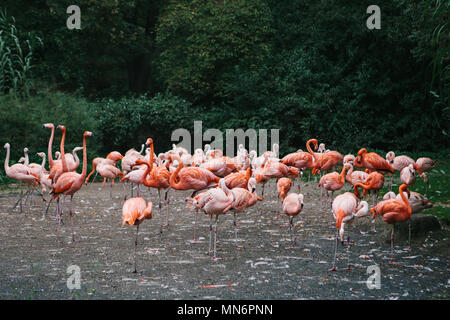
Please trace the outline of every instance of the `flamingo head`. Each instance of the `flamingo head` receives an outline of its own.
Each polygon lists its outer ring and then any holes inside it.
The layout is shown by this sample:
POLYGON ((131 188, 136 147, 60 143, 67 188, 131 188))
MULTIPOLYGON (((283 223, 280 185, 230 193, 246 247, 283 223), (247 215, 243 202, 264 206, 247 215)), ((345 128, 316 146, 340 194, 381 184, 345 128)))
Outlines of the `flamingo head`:
POLYGON ((44 129, 45 128, 48 128, 53 129, 54 128, 54 124, 52 123, 47 123, 43 124, 44 129))
POLYGON ((152 145, 153 145, 153 141, 152 138, 148 138, 146 141, 145 145, 149 146, 152 145))
POLYGON ((252 177, 248 180, 248 184, 249 190, 251 187, 251 193, 254 193, 256 191, 256 187, 257 181, 254 177, 252 177))
POLYGON ((388 162, 388 163, 392 164, 394 160, 395 156, 395 153, 392 151, 388 152, 386 155, 386 159, 388 162))
POLYGON ((318 148, 318 140, 316 139, 310 139, 309 142, 310 140, 312 144, 313 142, 314 148, 314 150, 317 150, 318 148))
POLYGON ((409 199, 410 197, 410 192, 407 185, 406 184, 402 184, 399 188, 399 194, 403 194, 401 193, 406 192, 408 196, 407 198, 409 199))
POLYGON ((302 208, 303 210, 304 204, 303 202, 304 198, 303 194, 298 194, 298 200, 301 205, 301 210, 302 208))
POLYGON ((38 156, 42 158, 45 157, 46 154, 44 152, 40 152, 36 154, 38 155, 38 156))
POLYGON ((89 137, 93 136, 93 133, 89 131, 85 131, 83 135, 85 136, 83 137, 89 137))
POLYGON ((152 217, 152 206, 153 206, 152 202, 149 201, 146 208, 143 212, 144 219, 151 219, 152 217))
POLYGON ((288 175, 293 178, 296 178, 297 177, 299 173, 299 169, 298 169, 294 167, 289 167, 289 173, 288 175))
POLYGON ((5 149, 9 149, 10 148, 10 144, 9 143, 5 143, 4 147, 5 149))
POLYGON ((59 130, 64 131, 66 130, 66 127, 63 125, 58 125, 57 129, 61 129, 59 130))
POLYGON ((341 209, 339 209, 335 215, 336 217, 336 227, 337 229, 341 228, 342 221, 345 216, 345 212, 341 209))
POLYGON ((26 146, 24 149, 24 153, 27 154, 28 154, 29 150, 26 146))

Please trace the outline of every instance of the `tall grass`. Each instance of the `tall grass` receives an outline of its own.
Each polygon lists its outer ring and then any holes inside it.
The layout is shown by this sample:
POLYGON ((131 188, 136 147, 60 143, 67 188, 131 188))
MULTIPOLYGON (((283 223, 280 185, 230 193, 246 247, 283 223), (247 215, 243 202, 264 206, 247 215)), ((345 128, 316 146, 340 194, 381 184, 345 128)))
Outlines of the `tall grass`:
POLYGON ((28 34, 28 39, 21 39, 17 30, 14 17, 8 17, 5 11, 0 9, 0 94, 11 93, 25 95, 29 96, 29 91, 32 86, 32 80, 31 73, 34 50, 38 45, 43 46, 42 40, 37 35, 28 34))

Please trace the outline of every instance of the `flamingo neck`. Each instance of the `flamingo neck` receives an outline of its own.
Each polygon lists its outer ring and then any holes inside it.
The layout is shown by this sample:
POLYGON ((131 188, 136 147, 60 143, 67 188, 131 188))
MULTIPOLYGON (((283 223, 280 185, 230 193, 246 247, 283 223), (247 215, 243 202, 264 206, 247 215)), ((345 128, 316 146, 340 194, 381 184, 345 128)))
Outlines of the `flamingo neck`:
MULTIPOLYGON (((87 168, 87 157, 86 140, 86 135, 83 135, 83 166, 81 175, 80 180, 81 178, 81 182, 83 182, 86 176, 87 168)), ((62 158, 64 159, 64 157, 62 158)), ((64 161, 66 160, 62 160, 64 161)))
POLYGON ((313 141, 313 139, 312 139, 308 140, 308 141, 306 145, 306 147, 309 153, 313 156, 314 160, 315 163, 319 163, 317 162, 319 161, 317 156, 313 151, 310 146, 310 145, 313 141))
POLYGON ((8 174, 9 170, 10 166, 9 168, 10 151, 10 147, 11 146, 7 145, 7 149, 6 158, 4 164, 4 168, 6 173, 7 172, 8 174))
POLYGON ((54 135, 54 125, 51 129, 51 135, 49 140, 48 149, 49 167, 51 168, 53 165, 54 164, 52 154, 52 146, 54 135))
POLYGON ((26 152, 24 153, 25 157, 24 165, 27 166, 29 165, 29 159, 28 152, 26 152))
POLYGON ((43 153, 42 160, 42 164, 41 165, 42 169, 46 170, 45 169, 46 155, 47 154, 43 153))
POLYGON ((346 170, 346 166, 343 166, 343 168, 340 175, 340 179, 339 177, 341 183, 344 183, 345 181, 345 175, 347 168, 346 170))
POLYGON ((409 215, 410 214, 412 213, 412 210, 409 202, 407 198, 405 197, 404 192, 404 191, 407 187, 407 185, 403 184, 399 187, 399 192, 403 201, 407 207, 409 215))
POLYGON ((180 157, 177 155, 172 155, 172 158, 176 158, 174 159, 177 160, 179 164, 175 171, 171 176, 169 181, 171 185, 175 186, 176 187, 180 184, 180 180, 177 184, 176 180, 180 171, 183 167, 183 164, 180 157))
POLYGON ((65 158, 64 145, 66 130, 64 127, 63 132, 60 147, 61 156, 62 166, 63 172, 67 172, 68 170, 66 160, 65 158))

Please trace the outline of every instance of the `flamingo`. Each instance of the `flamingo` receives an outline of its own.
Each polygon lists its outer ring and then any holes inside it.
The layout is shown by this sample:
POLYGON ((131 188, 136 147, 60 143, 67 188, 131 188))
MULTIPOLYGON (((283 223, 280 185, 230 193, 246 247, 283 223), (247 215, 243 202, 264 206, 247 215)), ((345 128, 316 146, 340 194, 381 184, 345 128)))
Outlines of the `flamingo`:
MULTIPOLYGON (((104 178, 103 184, 104 186, 107 179, 111 179, 110 188, 110 198, 112 198, 112 188, 114 185, 114 179, 124 176, 124 173, 118 168, 113 164, 106 160, 110 160, 114 161, 111 159, 107 159, 98 163, 96 169, 100 175, 104 178)), ((123 181, 126 176, 124 177, 123 177, 121 181, 123 181)), ((130 174, 135 171, 132 171, 128 174, 130 174)))
POLYGON ((122 160, 124 156, 119 152, 117 151, 113 151, 109 153, 106 158, 114 161, 114 164, 119 161, 122 160))
POLYGON ((351 154, 348 154, 343 157, 343 161, 344 165, 345 163, 349 163, 353 164, 354 160, 355 160, 355 156, 351 154))
POLYGON ((289 177, 296 178, 299 172, 297 168, 293 167, 290 167, 270 158, 269 158, 267 154, 263 156, 265 159, 261 167, 257 168, 254 173, 257 183, 263 183, 262 192, 261 197, 264 198, 264 188, 265 184, 272 178, 276 178, 276 179, 289 176, 289 177))
POLYGON ((322 176, 319 182, 318 187, 323 189, 326 193, 327 201, 328 199, 328 191, 332 192, 331 198, 333 198, 334 192, 341 189, 345 183, 345 176, 346 172, 349 167, 349 164, 345 164, 347 165, 344 165, 342 170, 340 174, 336 172, 329 173, 322 176))
POLYGON ((248 182, 252 175, 252 171, 251 167, 249 167, 244 171, 243 171, 232 173, 224 177, 225 179, 226 185, 229 189, 240 188, 247 188, 248 182))
MULTIPOLYGON (((411 207, 412 214, 418 213, 426 209, 429 209, 433 207, 433 204, 421 194, 416 192, 410 191, 410 192, 409 196, 405 191, 404 193, 408 200, 411 207)), ((390 191, 391 192, 387 192, 383 197, 383 200, 396 199, 401 200, 401 196, 400 194, 396 195, 394 192, 390 191)))
MULTIPOLYGON (((170 187, 176 190, 194 190, 191 196, 191 199, 199 191, 207 188, 212 186, 216 186, 220 179, 210 171, 204 168, 200 167, 183 167, 183 164, 179 156, 175 155, 169 155, 169 161, 178 160, 178 166, 175 171, 171 175, 169 181, 170 187)), ((197 216, 198 210, 195 211, 194 232, 194 242, 197 242, 196 235, 196 228, 197 216)))
POLYGON ((76 170, 77 166, 78 166, 72 156, 66 155, 64 152, 64 147, 66 132, 66 128, 63 124, 56 127, 62 131, 62 137, 60 145, 61 157, 60 162, 54 161, 53 160, 53 164, 50 168, 50 177, 55 184, 62 173, 76 170))
MULTIPOLYGON (((369 214, 372 214, 372 218, 375 218, 377 216, 382 216, 384 222, 392 225, 391 240, 391 263, 393 263, 393 253, 394 231, 394 227, 395 223, 400 222, 406 221, 410 219, 412 212, 409 202, 404 193, 405 191, 409 195, 408 185, 402 184, 399 188, 399 193, 402 200, 396 199, 385 200, 379 203, 370 210, 369 214)), ((409 233, 409 240, 410 238, 410 231, 409 233)), ((411 231, 411 228, 408 229, 411 231)))
MULTIPOLYGON (((163 165, 153 168, 154 160, 154 146, 152 138, 148 138, 145 145, 149 145, 151 150, 149 163, 140 159, 136 160, 136 164, 142 164, 146 166, 146 169, 141 179, 141 183, 150 188, 154 188, 158 189, 159 203, 159 211, 161 215, 162 204, 161 197, 161 191, 170 188, 170 182, 169 182, 171 174, 167 167, 163 165)), ((170 225, 169 224, 169 207, 170 201, 168 195, 168 189, 165 194, 166 204, 167 208, 166 217, 166 226, 170 225)), ((160 232, 162 234, 162 222, 160 232)))
POLYGON ((402 169, 400 173, 400 179, 402 183, 407 185, 410 186, 414 185, 416 181, 416 175, 415 170, 412 164, 410 164, 402 169))
POLYGON ((410 166, 408 165, 413 165, 414 169, 415 168, 421 175, 422 171, 420 168, 416 163, 411 157, 405 155, 395 156, 395 152, 391 151, 386 154, 386 160, 392 167, 395 171, 400 171, 404 168, 410 166))
POLYGON ((196 213, 198 209, 209 215, 210 219, 210 224, 209 231, 210 229, 209 242, 209 252, 211 252, 212 242, 212 219, 213 215, 215 216, 214 237, 214 244, 213 255, 212 259, 215 260, 217 259, 216 253, 217 231, 217 224, 219 215, 225 214, 232 208, 234 197, 232 192, 227 188, 225 183, 225 179, 221 178, 218 183, 219 187, 210 189, 206 191, 199 194, 193 198, 191 198, 195 207, 196 213))
MULTIPOLYGON (((83 167, 81 175, 75 172, 64 172, 59 178, 53 187, 52 194, 52 199, 58 198, 62 195, 64 197, 70 196, 69 217, 71 222, 72 230, 72 242, 75 242, 73 226, 72 215, 72 200, 74 195, 81 187, 86 177, 87 163, 86 138, 94 135, 89 131, 85 131, 83 135, 83 167)), ((63 202, 60 207, 58 204, 59 218, 59 222, 57 230, 57 241, 58 239, 58 234, 62 216, 62 212, 63 202)), ((62 149, 61 153, 63 164, 65 167, 64 153, 64 149, 62 149)))
POLYGON ((292 184, 292 180, 286 177, 281 177, 283 178, 278 179, 277 183, 278 197, 279 198, 283 201, 291 188, 292 184))
POLYGON ((133 254, 134 269, 133 273, 137 273, 136 264, 136 250, 138 242, 138 236, 139 226, 144 220, 152 218, 152 202, 148 201, 147 205, 145 201, 141 196, 137 198, 131 198, 125 201, 123 205, 122 212, 123 221, 122 224, 122 228, 127 222, 130 226, 135 225, 136 227, 136 234, 134 256, 133 254))
POLYGON ((369 174, 363 171, 354 171, 354 168, 351 162, 344 162, 344 166, 348 166, 348 170, 346 176, 346 181, 352 185, 352 186, 356 184, 356 183, 360 183, 364 184, 369 174))
POLYGON ((248 180, 248 184, 247 188, 243 188, 239 187, 229 190, 226 185, 223 189, 227 188, 227 192, 231 192, 233 196, 233 201, 231 210, 233 211, 233 222, 235 234, 235 243, 237 243, 237 231, 236 214, 239 213, 252 206, 258 201, 256 200, 262 200, 262 198, 258 197, 256 193, 256 179, 252 177, 248 180))
POLYGON ((376 153, 372 152, 368 153, 367 149, 363 148, 358 151, 357 156, 354 161, 354 167, 365 168, 372 170, 375 170, 387 172, 393 174, 394 170, 390 164, 382 157, 376 153))
POLYGON ((423 157, 422 158, 418 158, 416 161, 417 166, 421 169, 422 172, 425 172, 430 170, 434 168, 436 163, 431 158, 423 157))
POLYGON ((23 194, 22 183, 33 186, 37 186, 39 181, 39 177, 34 174, 28 167, 22 164, 15 164, 9 167, 10 151, 10 144, 6 143, 3 147, 7 150, 6 157, 4 164, 4 168, 5 172, 8 177, 19 181, 20 185, 21 193, 19 199, 13 208, 14 209, 20 201, 20 212, 22 212, 22 202, 23 194))
POLYGON ((373 200, 372 205, 375 205, 376 197, 376 195, 383 186, 384 182, 384 176, 380 173, 376 171, 375 171, 373 172, 372 172, 368 175, 364 184, 360 183, 358 183, 354 184, 354 192, 357 197, 359 197, 358 187, 360 187, 365 190, 364 191, 363 196, 365 196, 371 189, 373 196, 373 200))
MULTIPOLYGON (((344 239, 345 225, 350 224, 356 218, 367 216, 369 211, 368 207, 368 203, 365 201, 361 201, 359 205, 358 204, 357 198, 352 192, 346 192, 337 196, 334 200, 332 204, 332 210, 333 216, 336 221, 336 228, 337 232, 334 252, 333 265, 330 271, 336 271, 336 264, 337 244, 340 238, 342 245, 344 245, 344 239)), ((350 270, 350 265, 349 261, 350 251, 349 253, 350 245, 350 238, 351 237, 347 236, 347 257, 348 261, 347 266, 347 270, 350 270)))
POLYGON ((283 200, 282 207, 284 215, 285 214, 290 217, 289 218, 289 231, 291 235, 292 245, 290 246, 294 246, 296 243, 296 238, 293 234, 293 221, 294 217, 298 215, 301 211, 302 210, 304 205, 303 202, 304 197, 303 194, 289 193, 283 200))

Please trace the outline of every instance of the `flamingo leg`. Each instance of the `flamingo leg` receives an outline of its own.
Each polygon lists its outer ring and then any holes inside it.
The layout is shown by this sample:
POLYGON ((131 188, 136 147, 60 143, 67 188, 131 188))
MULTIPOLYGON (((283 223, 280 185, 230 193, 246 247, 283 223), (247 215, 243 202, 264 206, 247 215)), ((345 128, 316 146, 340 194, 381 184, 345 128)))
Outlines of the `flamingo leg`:
POLYGON ((209 229, 210 233, 209 234, 209 248, 208 252, 210 253, 212 250, 212 228, 213 230, 212 225, 212 214, 210 214, 210 222, 209 229))
POLYGON ((333 261, 333 265, 331 269, 329 270, 332 271, 337 271, 335 264, 336 265, 337 246, 338 242, 338 231, 337 229, 336 236, 335 247, 333 261))
POLYGON ((98 171, 96 171, 96 175, 95 173, 93 180, 91 181, 91 185, 93 183, 98 174, 98 171))
POLYGON ((218 215, 216 215, 214 231, 214 247, 213 260, 216 260, 217 259, 216 255, 216 251, 217 235, 217 229, 218 215))
POLYGON ((20 212, 22 212, 22 200, 24 196, 23 194, 22 183, 21 181, 20 183, 20 189, 21 193, 19 198, 13 207, 12 209, 13 211, 20 202, 20 212))
POLYGON ((169 227, 169 210, 170 198, 168 192, 169 194, 169 188, 165 193, 165 197, 167 209, 166 214, 166 222, 165 226, 169 227))
POLYGON ((350 237, 348 233, 347 238, 347 251, 346 249, 347 253, 347 270, 351 271, 350 262, 350 237))
POLYGON ((137 273, 136 262, 136 251, 138 243, 138 237, 139 225, 137 225, 136 232, 135 246, 134 251, 133 259, 134 265, 134 269, 133 273, 137 273))
POLYGON ((264 198, 264 194, 265 184, 264 182, 262 185, 262 194, 261 198, 264 198))
POLYGON ((158 189, 159 203, 159 214, 161 222, 160 223, 160 235, 162 234, 163 230, 162 231, 163 226, 162 219, 162 206, 161 195, 161 191, 162 190, 158 189))
POLYGON ((74 227, 72 217, 72 203, 73 195, 71 195, 70 198, 69 212, 69 216, 71 224, 72 234, 72 242, 75 242, 74 233, 74 227))
POLYGON ((236 247, 238 247, 237 242, 237 222, 236 213, 234 213, 234 217, 233 221, 234 227, 235 239, 235 243, 236 247))
POLYGON ((391 264, 394 263, 393 257, 394 251, 393 253, 394 249, 394 225, 396 224, 392 224, 391 241, 391 260, 390 262, 391 264))
POLYGON ((58 214, 57 212, 58 218, 58 224, 56 237, 58 242, 59 237, 58 239, 59 230, 61 225, 62 219, 63 209, 64 201, 64 197, 60 198, 62 199, 58 198, 57 203, 58 201, 57 208, 58 214))
POLYGON ((196 227, 197 221, 198 209, 195 210, 194 226, 194 237, 193 241, 194 243, 197 242, 196 233, 196 227))
POLYGON ((408 250, 411 250, 411 219, 409 219, 408 224, 408 250))

